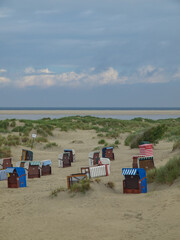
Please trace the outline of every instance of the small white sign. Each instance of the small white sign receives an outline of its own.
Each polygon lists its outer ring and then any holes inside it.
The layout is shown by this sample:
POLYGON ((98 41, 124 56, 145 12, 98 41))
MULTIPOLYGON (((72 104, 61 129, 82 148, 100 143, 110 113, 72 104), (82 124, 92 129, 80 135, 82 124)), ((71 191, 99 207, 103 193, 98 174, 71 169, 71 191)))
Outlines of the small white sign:
POLYGON ((38 136, 36 134, 32 134, 32 138, 36 138, 38 136))

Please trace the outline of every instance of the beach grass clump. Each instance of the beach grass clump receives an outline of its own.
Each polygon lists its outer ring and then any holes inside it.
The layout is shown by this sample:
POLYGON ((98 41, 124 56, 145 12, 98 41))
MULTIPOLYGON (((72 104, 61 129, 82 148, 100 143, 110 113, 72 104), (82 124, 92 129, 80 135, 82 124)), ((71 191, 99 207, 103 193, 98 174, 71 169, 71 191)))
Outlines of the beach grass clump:
POLYGON ((10 146, 15 146, 20 145, 20 140, 19 136, 12 135, 8 135, 6 140, 5 145, 10 146))
POLYGON ((119 144, 120 144, 119 140, 115 140, 114 144, 118 145, 119 144))
POLYGON ((148 183, 154 182, 164 184, 172 184, 180 175, 180 156, 179 156, 171 158, 164 166, 163 166, 156 169, 151 169, 153 170, 148 171, 147 175, 147 179, 148 183))
POLYGON ((100 183, 101 181, 101 179, 100 178, 96 178, 93 180, 97 183, 100 183))
POLYGON ((180 140, 174 143, 172 151, 180 150, 180 140))
POLYGON ((40 131, 41 131, 45 133, 46 135, 53 136, 52 130, 53 132, 54 128, 52 125, 48 124, 48 125, 44 123, 44 124, 37 125, 37 134, 39 130, 40 131))
POLYGON ((156 174, 157 174, 157 170, 158 169, 154 168, 150 170, 149 170, 147 174, 147 182, 150 183, 155 182, 156 174))
POLYGON ((22 143, 26 143, 31 139, 27 136, 22 136, 21 139, 22 143))
POLYGON ((17 126, 11 130, 13 131, 11 132, 17 132, 21 133, 25 136, 28 136, 31 131, 32 131, 33 127, 34 126, 23 125, 25 126, 17 126))
POLYGON ((106 144, 106 141, 103 139, 102 139, 98 141, 98 144, 106 144))
POLYGON ((51 198, 59 196, 58 195, 58 193, 66 191, 66 189, 62 187, 58 187, 60 188, 57 188, 51 191, 50 196, 51 198))
POLYGON ((15 128, 16 126, 16 121, 14 120, 13 119, 9 125, 11 128, 15 128))
POLYGON ((2 129, 7 130, 9 126, 9 120, 0 120, 0 129, 2 129))
POLYGON ((105 136, 101 133, 98 133, 97 136, 99 137, 103 137, 105 136))
POLYGON ((11 151, 10 147, 4 146, 5 147, 0 147, 0 158, 4 158, 12 156, 11 155, 11 151))
POLYGON ((115 183, 111 181, 110 181, 105 185, 109 188, 114 189, 115 187, 115 183))
POLYGON ((47 137, 48 135, 43 129, 38 127, 37 129, 36 127, 37 133, 37 135, 40 135, 44 137, 47 137))
POLYGON ((44 149, 48 149, 53 147, 57 147, 58 145, 54 142, 49 142, 51 143, 47 143, 44 147, 44 149))
POLYGON ((82 179, 84 180, 80 180, 79 182, 73 184, 70 188, 70 192, 77 193, 84 193, 88 191, 89 189, 90 191, 90 180, 88 179, 82 179))
POLYGON ((37 137, 36 140, 36 142, 40 143, 41 142, 45 142, 43 143, 48 142, 48 139, 45 137, 40 136, 42 137, 37 137))
POLYGON ((101 148, 102 147, 98 146, 96 147, 91 151, 97 151, 101 149, 101 148))
POLYGON ((109 138, 115 138, 115 139, 119 137, 120 133, 121 132, 113 131, 108 131, 110 132, 106 133, 106 137, 109 138))
MULTIPOLYGON (((117 145, 119 144, 112 143, 114 144, 111 144, 111 147, 116 148, 120 147, 117 145)), ((110 147, 110 144, 108 144, 109 145, 110 147)), ((107 146, 106 145, 106 147, 107 147, 107 146)))
POLYGON ((0 135, 0 146, 7 144, 6 143, 6 138, 0 135))

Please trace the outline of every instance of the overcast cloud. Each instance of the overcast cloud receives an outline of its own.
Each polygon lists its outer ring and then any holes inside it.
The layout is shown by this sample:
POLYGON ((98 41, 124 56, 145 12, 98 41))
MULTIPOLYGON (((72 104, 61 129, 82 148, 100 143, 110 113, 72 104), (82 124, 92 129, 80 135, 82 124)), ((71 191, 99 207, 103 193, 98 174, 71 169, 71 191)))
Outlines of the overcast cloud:
MULTIPOLYGON (((53 0, 49 1, 45 0, 26 0, 0 0, 0 91, 6 91, 8 96, 10 89, 17 91, 28 91, 32 86, 40 100, 42 96, 42 89, 51 89, 51 94, 54 87, 64 89, 66 88, 75 90, 77 102, 81 102, 77 97, 81 98, 83 91, 93 92, 95 88, 101 89, 106 95, 113 95, 118 88, 121 95, 121 86, 127 88, 134 85, 139 84, 146 89, 147 85, 151 85, 152 92, 164 84, 170 84, 173 90, 170 97, 175 100, 170 102, 172 106, 179 106, 180 101, 180 97, 176 96, 176 82, 179 87, 180 75, 180 33, 179 29, 180 17, 180 1, 172 0, 111 0, 88 1, 80 0, 75 1, 71 0, 53 0), (107 90, 106 86, 111 86, 111 91, 107 90), (178 97, 179 103, 176 102, 178 97)), ((9 98, 6 104, 11 106, 13 104, 18 105, 19 103, 9 98)), ((124 101, 130 106, 132 101, 136 101, 133 96, 129 96, 128 103, 125 98, 124 101)), ((90 106, 90 99, 84 96, 83 102, 90 106)), ((76 101, 72 93, 72 105, 76 101)), ((169 106, 168 98, 163 104, 169 106)), ((115 104, 110 99, 112 107, 115 104)), ((44 105, 41 101, 36 104, 44 105)), ((139 103, 139 99, 137 99, 137 108, 139 103)), ((30 104, 30 102, 24 102, 24 104, 30 104)))

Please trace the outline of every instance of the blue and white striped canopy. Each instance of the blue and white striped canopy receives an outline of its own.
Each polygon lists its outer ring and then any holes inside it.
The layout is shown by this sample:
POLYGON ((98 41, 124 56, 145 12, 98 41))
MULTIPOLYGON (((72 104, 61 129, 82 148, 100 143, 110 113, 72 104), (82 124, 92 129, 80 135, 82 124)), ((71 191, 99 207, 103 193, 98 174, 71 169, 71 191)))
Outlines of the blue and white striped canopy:
POLYGON ((137 168, 123 168, 122 171, 122 175, 136 175, 138 170, 137 168))
POLYGON ((123 168, 122 171, 122 175, 135 175, 139 174, 140 179, 146 178, 146 173, 145 169, 141 168, 123 168))

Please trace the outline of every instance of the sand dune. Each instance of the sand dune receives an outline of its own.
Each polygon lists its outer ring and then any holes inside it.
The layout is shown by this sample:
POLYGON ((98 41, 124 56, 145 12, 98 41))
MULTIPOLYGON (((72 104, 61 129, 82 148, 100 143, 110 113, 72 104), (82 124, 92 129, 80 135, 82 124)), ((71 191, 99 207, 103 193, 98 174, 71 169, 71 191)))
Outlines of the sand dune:
MULTIPOLYGON (((111 175, 107 177, 102 177, 100 183, 91 183, 92 189, 84 195, 80 194, 73 196, 66 192, 61 192, 57 197, 51 198, 49 196, 51 191, 59 186, 66 187, 66 175, 80 171, 80 167, 88 165, 88 153, 96 146, 98 141, 95 131, 77 131, 73 132, 55 132, 55 136, 48 139, 55 142, 60 146, 49 150, 45 150, 38 144, 34 150, 34 160, 52 159, 52 176, 45 176, 38 179, 27 179, 27 188, 13 189, 7 189, 7 181, 0 182, 0 194, 1 198, 0 203, 0 240, 14 239, 37 240, 45 239, 62 240, 76 239, 74 240, 88 239, 119 240, 123 239, 142 240, 159 239, 168 240, 178 240, 180 235, 179 220, 180 222, 180 178, 171 186, 162 186, 154 184, 148 185, 148 194, 126 195, 122 194, 122 182, 123 178, 121 174, 122 167, 132 167, 131 155, 140 153, 138 149, 130 149, 123 144, 125 135, 121 135, 118 139, 121 143, 118 148, 114 150, 116 160, 111 163, 111 175), (76 152, 76 162, 72 163, 72 167, 62 169, 58 168, 57 159, 58 154, 62 152, 64 148, 74 148, 76 152), (109 181, 113 181, 116 185, 114 190, 108 188, 104 185, 109 181)), ((155 166, 160 166, 166 163, 168 159, 177 153, 172 153, 172 143, 166 142, 161 142, 154 147, 155 166)), ((12 149, 14 163, 20 159, 22 146, 12 149)))

